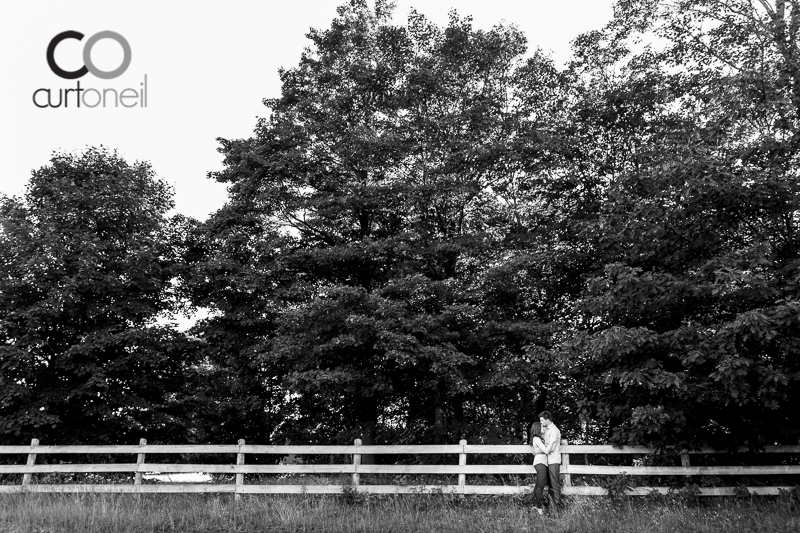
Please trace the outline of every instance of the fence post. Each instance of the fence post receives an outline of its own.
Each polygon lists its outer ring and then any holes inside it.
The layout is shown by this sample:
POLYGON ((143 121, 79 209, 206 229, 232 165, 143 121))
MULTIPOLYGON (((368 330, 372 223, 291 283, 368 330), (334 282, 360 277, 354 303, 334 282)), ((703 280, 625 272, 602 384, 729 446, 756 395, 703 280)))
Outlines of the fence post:
MULTIPOLYGON (((353 455, 354 472, 352 476, 352 485, 358 486, 360 481, 358 471, 358 467, 361 463, 361 454, 357 453, 353 455)), ((357 447, 361 447, 362 443, 361 439, 355 439, 353 444, 357 447)))
MULTIPOLYGON (((571 478, 571 474, 569 474, 570 459, 568 453, 562 453, 561 463, 562 467, 566 473, 564 475, 564 486, 568 487, 572 486, 571 478)), ((561 446, 568 446, 568 441, 562 439, 561 446)))
MULTIPOLYGON (((680 453, 681 461, 681 466, 685 468, 690 467, 690 460, 688 452, 684 451, 680 453)), ((686 481, 691 480, 691 476, 687 475, 685 479, 688 480, 686 481)))
MULTIPOLYGON (((467 445, 467 441, 462 439, 459 443, 462 447, 462 451, 459 455, 459 466, 465 466, 467 463, 467 455, 465 451, 465 446, 467 445)), ((466 474, 460 473, 458 477, 459 493, 462 498, 465 493, 466 478, 466 474)))
MULTIPOLYGON (((235 501, 238 501, 241 497, 240 489, 244 483, 244 473, 237 473, 235 477, 235 501)), ((245 445, 245 439, 239 439, 238 442, 239 449, 239 453, 237 453, 237 465, 245 465, 245 454, 241 452, 241 447, 245 445)))
MULTIPOLYGON (((137 471, 135 474, 134 485, 138 486, 142 484, 142 472, 138 470, 141 465, 145 463, 145 453, 139 453, 137 456, 137 471)), ((143 438, 139 440, 139 446, 146 446, 147 440, 143 438)))
MULTIPOLYGON (((29 453, 27 459, 27 466, 34 466, 36 461, 37 453, 29 453)), ((22 483, 23 487, 29 485, 32 479, 32 473, 24 473, 22 483)), ((30 446, 33 447, 40 445, 38 439, 32 439, 30 446)))

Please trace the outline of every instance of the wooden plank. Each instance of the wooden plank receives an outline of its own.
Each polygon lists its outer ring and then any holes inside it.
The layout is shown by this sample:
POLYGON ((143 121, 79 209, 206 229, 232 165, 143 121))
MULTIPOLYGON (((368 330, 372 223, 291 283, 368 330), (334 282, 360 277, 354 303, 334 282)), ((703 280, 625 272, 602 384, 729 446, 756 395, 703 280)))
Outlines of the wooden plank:
POLYGON ((191 473, 195 472, 214 473, 226 473, 233 474, 237 473, 264 474, 348 474, 355 472, 353 464, 335 465, 293 464, 285 465, 256 465, 252 464, 244 465, 204 465, 200 464, 190 465, 163 465, 150 463, 143 466, 144 471, 164 473, 191 473))
MULTIPOLYGON (((574 486, 568 489, 564 489, 564 493, 572 495, 599 496, 605 495, 606 489, 601 487, 587 486, 574 486)), ((733 487, 701 487, 698 494, 702 496, 735 496, 737 488, 733 487)), ((636 487, 638 488, 629 489, 627 493, 632 496, 646 496, 654 491, 664 495, 669 494, 670 489, 667 487, 636 487)), ((770 495, 774 496, 779 494, 782 489, 787 491, 795 489, 794 487, 747 487, 748 491, 754 495, 770 495)))
POLYGON ((207 464, 163 464, 147 463, 140 466, 140 471, 148 473, 193 473, 197 472, 210 473, 243 474, 287 474, 291 473, 298 474, 350 474, 355 472, 354 465, 350 464, 335 465, 295 464, 260 465, 248 464, 244 465, 222 464, 211 465, 207 464))
POLYGON ((166 464, 144 463, 140 465, 131 463, 121 464, 66 464, 25 466, 27 465, 0 465, 0 473, 47 473, 51 472, 100 473, 123 472, 160 473, 219 473, 240 475, 245 473, 276 474, 351 474, 355 473, 368 474, 528 474, 535 473, 533 465, 358 465, 357 470, 355 465, 288 465, 178 464, 166 464))
POLYGON ((196 464, 161 464, 147 463, 140 466, 142 472, 153 473, 193 473, 197 472, 208 473, 239 474, 352 474, 355 470, 353 464, 333 465, 296 464, 284 465, 257 465, 251 464, 243 465, 221 464, 212 465, 196 464))
MULTIPOLYGON (((237 443, 232 445, 147 445, 146 454, 214 454, 218 453, 235 454, 241 453, 257 454, 300 455, 304 454, 317 455, 351 455, 355 453, 370 454, 457 454, 463 449, 458 445, 378 445, 362 446, 357 450, 352 445, 283 445, 279 446, 265 445, 245 445, 240 448, 237 443)), ((139 445, 98 445, 96 446, 38 446, 34 452, 41 454, 136 454, 146 452, 139 445)), ((31 446, 0 446, 0 453, 10 454, 12 453, 23 454, 32 453, 31 446)), ((527 449, 527 445, 518 448, 527 449)), ((501 453, 515 453, 505 451, 501 453)))
POLYGON ((561 444, 562 453, 561 454, 561 468, 563 469, 564 481, 563 486, 568 487, 572 485, 572 481, 569 466, 570 468, 570 454, 563 451, 568 445, 568 441, 562 439, 561 444))
MULTIPOLYGON (((476 464, 462 465, 317 465, 311 464, 273 465, 193 464, 119 463, 115 464, 78 464, 0 465, 0 474, 22 473, 26 474, 60 472, 65 473, 100 473, 123 472, 150 473, 218 473, 242 475, 247 474, 437 474, 443 475, 518 474, 536 474, 533 465, 480 465, 476 464)), ((728 466, 681 467, 675 466, 625 466, 569 465, 562 464, 562 473, 573 475, 618 475, 624 473, 631 475, 652 475, 675 476, 698 475, 800 475, 800 465, 728 466)))
MULTIPOLYGON (((390 494, 459 494, 459 487, 455 485, 360 485, 357 490, 361 493, 390 494)), ((338 485, 246 485, 243 490, 248 493, 271 494, 303 493, 312 494, 342 494, 342 486, 338 485)))
MULTIPOLYGON (((531 486, 490 486, 468 485, 465 489, 466 494, 523 494, 531 491, 531 486)), ((606 489, 594 486, 574 486, 568 487, 562 487, 562 494, 567 495, 596 496, 602 496, 606 494, 606 489)), ((701 496, 733 496, 736 492, 736 487, 702 487, 698 489, 701 496)), ((752 495, 769 495, 774 496, 779 494, 781 490, 789 491, 795 488, 790 486, 780 487, 746 487, 752 495)), ((666 495, 670 489, 666 487, 639 487, 628 491, 630 496, 648 496, 653 490, 666 495)))
POLYGON ((421 454, 449 454, 456 455, 462 452, 463 448, 459 445, 369 445, 365 446, 361 446, 359 452, 362 454, 408 454, 412 455, 421 454))
MULTIPOLYGON (((466 474, 460 473, 458 479, 459 492, 463 496, 464 492, 464 488, 466 485, 466 474)), ((459 466, 466 466, 467 462, 467 453, 460 453, 459 456, 459 466)), ((462 439, 459 444, 464 448, 466 447, 467 441, 462 439)))
POLYGON ((93 473, 112 472, 162 473, 208 473, 241 474, 253 473, 270 474, 286 474, 290 473, 301 474, 349 474, 354 472, 353 465, 260 465, 206 464, 192 464, 120 463, 118 464, 68 464, 36 465, 29 467, 25 465, 0 465, 0 473, 45 473, 56 472, 93 473))
MULTIPOLYGON (((145 453, 139 453, 137 456, 137 472, 134 479, 134 485, 142 485, 142 473, 139 469, 139 465, 145 464, 145 460, 146 456, 145 453)), ((144 448, 147 443, 146 439, 142 438, 139 443, 140 447, 144 448)))
MULTIPOLYGON (((138 487, 134 487, 134 492, 145 493, 235 493, 236 489, 235 485, 231 484, 198 484, 176 483, 160 483, 156 484, 144 484, 138 487)), ((109 485, 110 489, 109 492, 116 492, 112 487, 132 487, 129 485, 109 485)), ((119 491, 123 493, 128 491, 119 491)))
MULTIPOLYGON (((237 501, 240 497, 241 488, 244 483, 244 473, 237 473, 235 477, 236 494, 235 498, 237 501)), ((243 466, 245 461, 245 454, 241 453, 241 449, 245 444, 245 439, 239 439, 238 444, 240 453, 237 454, 236 466, 243 466)))
MULTIPOLYGON (((562 447, 562 453, 573 454, 617 454, 624 455, 628 454, 647 455, 656 452, 654 448, 639 446, 629 446, 617 447, 609 445, 592 445, 571 444, 562 447)), ((531 454, 530 447, 525 445, 479 445, 473 444, 466 447, 466 453, 495 454, 531 454)), ((800 446, 785 445, 783 446, 768 446, 754 453, 800 453, 800 446)), ((691 454, 712 454, 731 453, 727 450, 717 450, 708 448, 697 450, 686 450, 685 452, 691 454)), ((750 449, 744 448, 739 448, 736 453, 747 453, 750 449)))
MULTIPOLYGON (((530 448, 526 445, 476 445, 472 444, 463 449, 460 445, 380 445, 362 446, 358 452, 362 454, 454 454, 464 453, 531 454, 530 448)), ((0 454, 138 454, 145 452, 142 446, 134 445, 58 446, 37 446, 35 450, 28 446, 0 446, 0 454)), ((242 448, 242 453, 289 455, 292 454, 351 455, 356 452, 352 446, 302 445, 247 445, 242 448)), ((146 451, 149 454, 238 454, 240 449, 238 445, 148 445, 146 451)), ((608 445, 573 445, 566 446, 563 453, 614 454, 647 454, 655 452, 653 448, 634 446, 615 447, 608 445)), ((800 445, 781 445, 767 447, 752 453, 800 453, 800 445)), ((688 454, 706 454, 729 453, 729 450, 717 450, 706 448, 698 450, 687 450, 688 454)), ((750 453, 749 448, 738 448, 737 453, 750 453)))
MULTIPOLYGON (((21 473, 26 474, 60 472, 65 473, 100 473, 123 472, 150 473, 218 473, 242 475, 247 474, 435 474, 443 475, 518 474, 536 474, 533 465, 357 465, 352 464, 338 465, 269 465, 193 464, 119 463, 108 464, 0 465, 0 474, 21 473)), ((573 475, 618 475, 624 473, 631 475, 658 475, 671 476, 704 475, 800 475, 800 465, 728 466, 681 467, 675 466, 625 466, 569 465, 562 464, 562 473, 573 475)))
MULTIPOLYGON (((35 450, 24 446, 0 446, 0 454, 13 454, 26 455, 34 452, 40 454, 138 454, 145 453, 154 454, 238 454, 240 449, 237 445, 148 445, 146 451, 142 445, 46 446, 37 446, 35 450)), ((298 455, 351 455, 356 452, 353 445, 246 445, 241 448, 242 453, 255 454, 298 455)), ((459 445, 371 445, 362 447, 358 452, 362 454, 460 454, 466 450, 459 445)), ((468 445, 465 453, 531 454, 530 447, 526 445, 468 445)), ((597 448, 602 451, 590 451, 584 453, 648 453, 626 448, 614 448, 610 446, 594 446, 578 445, 582 448, 597 448)), ((576 453, 573 448, 571 444, 567 453, 576 453)))
POLYGON ((532 455, 532 448, 528 445, 487 445, 474 444, 465 446, 464 451, 469 454, 517 454, 532 455))
POLYGON ((445 494, 462 495, 462 488, 457 485, 363 485, 359 488, 359 492, 366 492, 378 494, 445 494))
POLYGON ((13 454, 22 455, 26 455, 31 452, 31 447, 28 445, 22 445, 18 446, 16 445, 12 446, 8 445, 0 445, 0 455, 6 455, 13 454))
MULTIPOLYGON (((24 492, 53 493, 231 493, 235 492, 235 485, 209 484, 197 484, 165 483, 163 484, 145 484, 138 486, 127 484, 32 484, 25 488, 24 492)), ((21 492, 23 491, 7 491, 2 488, 6 486, 0 486, 0 493, 7 492, 21 492)), ((15 486, 21 489, 21 486, 15 486)))
MULTIPOLYGON (((508 494, 523 494, 532 492, 532 487, 528 485, 521 485, 517 486, 511 485, 467 485, 465 488, 465 494, 501 495, 508 494)), ((565 488, 562 488, 562 493, 566 493, 565 488)))
POLYGON ((695 467, 645 466, 639 467, 629 466, 570 465, 569 474, 600 475, 616 475, 624 473, 631 475, 665 475, 674 476, 697 475, 765 475, 794 474, 800 474, 800 465, 749 466, 709 466, 695 467))
MULTIPOLYGON (((645 455, 654 453, 656 449, 652 448, 639 446, 630 446, 616 447, 609 445, 578 445, 574 444, 566 447, 566 453, 575 454, 579 453, 596 454, 641 454, 645 455)), ((800 445, 779 445, 775 446, 767 446, 763 449, 752 453, 800 453, 800 445)), ((704 448, 697 450, 683 450, 684 453, 696 455, 703 454, 717 454, 730 453, 730 450, 720 450, 709 448, 704 448)), ((740 447, 736 449, 736 453, 750 453, 750 449, 745 447, 740 447)))
POLYGON ((244 447, 245 453, 264 454, 274 454, 285 455, 292 454, 301 455, 305 454, 332 455, 374 454, 379 455, 384 454, 451 454, 456 455, 460 453, 462 449, 460 445, 361 445, 357 451, 355 445, 328 446, 318 445, 286 445, 278 446, 256 445, 248 445, 244 447))
MULTIPOLYGON (((357 472, 365 474, 533 474, 536 470, 530 465, 359 465, 356 471, 356 465, 274 465, 190 464, 121 463, 117 464, 86 464, 18 465, 0 465, 0 474, 21 473, 101 473, 124 472, 151 473, 189 473, 256 474, 352 474, 357 472)), ((598 467, 614 470, 600 473, 618 473, 628 467, 612 467, 598 467)), ((583 468, 580 464, 572 468, 583 468)))
MULTIPOLYGON (((26 466, 31 467, 35 465, 37 454, 35 453, 29 453, 27 457, 27 461, 26 466)), ((24 473, 22 481, 22 486, 26 486, 29 485, 32 479, 32 473, 24 473)), ((31 449, 35 448, 39 443, 38 439, 33 438, 31 442, 31 449)))
MULTIPOLYGON (((608 445, 576 445, 561 445, 561 452, 568 454, 584 454, 588 453, 605 454, 649 454, 654 452, 654 448, 640 447, 615 447, 608 445)), ((467 453, 494 454, 532 454, 530 446, 526 445, 477 445, 473 444, 466 447, 467 453)))
POLYGON ((606 494, 606 489, 602 487, 592 486, 576 486, 574 485, 569 487, 562 487, 562 494, 567 495, 594 496, 602 496, 606 494))
MULTIPOLYGON (((254 494, 342 494, 342 485, 275 485, 244 485, 241 489, 241 493, 254 494)), ((362 488, 359 486, 359 492, 362 492, 362 488)))
POLYGON ((362 465, 358 467, 361 474, 479 474, 536 474, 533 465, 481 465, 469 464, 467 465, 362 465))
MULTIPOLYGON (((352 457, 353 472, 352 477, 352 485, 358 486, 360 482, 359 471, 359 467, 361 463, 361 454, 355 453, 352 457)), ((355 439, 354 444, 356 448, 360 447, 362 443, 361 439, 355 439)))
POLYGON ((355 451, 353 445, 246 445, 242 448, 245 453, 252 454, 295 455, 352 455, 355 451))
MULTIPOLYGON (((238 454, 240 449, 237 445, 147 445, 146 449, 138 445, 99 445, 97 446, 37 446, 34 451, 30 446, 0 446, 0 454, 137 454, 238 454)), ((460 445, 379 445, 361 446, 357 451, 355 446, 312 446, 296 445, 274 446, 246 445, 241 448, 242 453, 255 454, 300 455, 351 455, 355 453, 366 454, 399 454, 403 455, 432 454, 447 454, 458 455, 466 450, 460 445)), ((465 453, 531 454, 530 447, 525 445, 468 445, 465 453)))
POLYGON ((21 446, 0 446, 0 453, 5 454, 15 453, 60 454, 131 454, 148 453, 166 454, 223 453, 237 454, 238 450, 238 445, 148 445, 145 449, 138 445, 106 445, 86 446, 82 445, 70 446, 55 446, 37 446, 33 451, 31 447, 21 446))
MULTIPOLYGON (((410 455, 423 454, 448 454, 457 455, 463 452, 470 453, 531 454, 530 446, 525 445, 467 445, 466 450, 460 445, 377 445, 361 446, 359 450, 355 450, 355 446, 345 445, 283 445, 279 446, 265 445, 246 445, 241 448, 242 453, 253 454, 298 455, 351 455, 355 453, 366 454, 406 454, 410 455)), ((235 445, 147 445, 145 450, 141 445, 104 445, 86 446, 82 445, 70 446, 37 446, 35 450, 28 446, 0 446, 0 454, 27 454, 31 453, 46 454, 179 454, 238 454, 240 447, 235 445)), ((609 453, 607 452, 589 452, 593 453, 609 453)))
POLYGON ((0 473, 24 473, 28 474, 37 473, 43 473, 62 472, 66 473, 115 472, 136 472, 140 466, 136 464, 121 464, 49 464, 30 465, 0 465, 0 473))

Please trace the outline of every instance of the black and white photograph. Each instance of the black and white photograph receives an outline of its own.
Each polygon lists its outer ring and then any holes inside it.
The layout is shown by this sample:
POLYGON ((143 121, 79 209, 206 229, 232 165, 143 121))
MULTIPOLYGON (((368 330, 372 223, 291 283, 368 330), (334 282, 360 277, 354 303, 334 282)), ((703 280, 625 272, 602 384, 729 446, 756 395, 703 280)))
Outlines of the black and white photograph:
POLYGON ((798 532, 800 519, 800 0, 423 0, 140 0, 9 0, 0 4, 0 400, 0 533, 415 533, 798 532))

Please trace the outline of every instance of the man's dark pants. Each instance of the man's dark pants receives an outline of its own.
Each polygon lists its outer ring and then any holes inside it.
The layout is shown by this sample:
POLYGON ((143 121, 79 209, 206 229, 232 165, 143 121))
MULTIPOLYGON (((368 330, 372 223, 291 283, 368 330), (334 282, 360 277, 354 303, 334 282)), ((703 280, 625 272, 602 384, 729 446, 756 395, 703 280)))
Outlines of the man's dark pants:
POLYGON ((550 488, 549 494, 552 505, 553 503, 556 507, 560 507, 561 503, 561 495, 560 472, 560 464, 550 464, 548 467, 548 477, 550 488))

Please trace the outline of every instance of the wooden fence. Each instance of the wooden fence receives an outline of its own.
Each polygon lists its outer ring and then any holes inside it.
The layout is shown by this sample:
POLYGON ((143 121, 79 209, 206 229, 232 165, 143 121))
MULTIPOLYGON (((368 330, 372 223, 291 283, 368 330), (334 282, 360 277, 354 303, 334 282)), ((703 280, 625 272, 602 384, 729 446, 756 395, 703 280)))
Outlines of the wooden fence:
MULTIPOLYGON (((343 484, 245 484, 245 474, 284 474, 349 475, 347 481, 360 492, 387 493, 515 494, 531 491, 530 485, 467 485, 467 476, 493 474, 535 475, 530 448, 525 445, 471 445, 462 440, 458 445, 363 445, 358 439, 353 446, 286 445, 282 446, 248 445, 241 439, 237 445, 147 445, 144 439, 137 445, 93 446, 40 446, 35 438, 29 446, 0 446, 0 455, 27 455, 26 464, 0 466, 0 474, 23 474, 21 484, 0 484, 0 493, 49 492, 200 493, 342 493, 343 484), (133 484, 36 484, 33 475, 48 473, 134 473, 133 484), (458 484, 430 485, 383 485, 362 483, 361 476, 370 474, 458 476, 458 484), (235 483, 142 483, 143 473, 195 473, 235 474, 235 483), (362 464, 361 457, 366 454, 419 455, 458 455, 458 464, 362 464), (46 454, 132 455, 136 457, 136 463, 36 464, 37 458, 46 454), (170 464, 146 462, 147 457, 159 454, 235 454, 235 464, 170 464), (303 464, 299 461, 285 461, 280 464, 245 464, 246 454, 345 456, 345 464, 303 464), (516 455, 518 464, 472 464, 471 459, 490 454, 516 455)), ((633 466, 591 465, 591 456, 647 456, 654 453, 654 449, 643 447, 616 447, 604 445, 571 445, 562 441, 562 467, 563 493, 570 495, 604 495, 604 487, 573 483, 572 475, 609 476, 624 474, 635 476, 800 476, 800 464, 776 464, 756 466, 691 466, 692 455, 728 453, 712 450, 686 451, 680 454, 681 466, 636 466, 645 462, 639 458, 633 466), (570 457, 580 456, 579 464, 571 463, 570 457)), ((800 446, 770 446, 759 452, 777 460, 780 454, 800 454, 800 446)), ((795 486, 768 486, 747 487, 751 494, 776 495, 782 490, 791 490, 795 486)), ((730 496, 736 494, 736 487, 700 487, 700 495, 730 496)), ((633 495, 645 495, 655 490, 665 494, 667 487, 637 487, 628 491, 633 495)))

